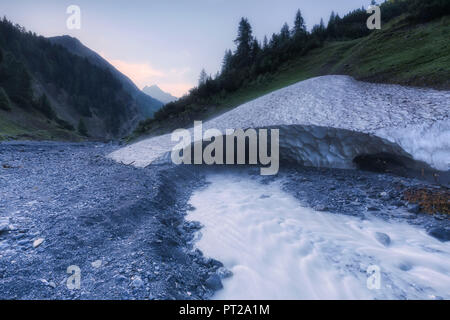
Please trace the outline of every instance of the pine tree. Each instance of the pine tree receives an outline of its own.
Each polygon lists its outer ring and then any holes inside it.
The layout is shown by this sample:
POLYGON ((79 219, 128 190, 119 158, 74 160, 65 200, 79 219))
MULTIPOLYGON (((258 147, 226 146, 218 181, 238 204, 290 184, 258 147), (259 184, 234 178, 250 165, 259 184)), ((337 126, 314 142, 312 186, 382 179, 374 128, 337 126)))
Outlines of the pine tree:
POLYGON ((321 31, 325 31, 325 27, 324 22, 322 17, 320 21, 319 27, 321 31))
POLYGON ((285 42, 287 42, 290 38, 290 31, 289 27, 287 23, 285 23, 282 28, 280 32, 280 41, 284 43, 285 42))
POLYGON ((277 34, 273 33, 271 39, 269 43, 269 46, 272 48, 276 48, 278 47, 280 42, 279 40, 279 36, 277 34))
POLYGON ((326 36, 326 29, 323 19, 321 18, 319 26, 319 37, 321 40, 325 40, 326 36))
POLYGON ((255 37, 252 43, 252 49, 251 56, 254 61, 258 56, 261 50, 260 44, 259 43, 255 37))
POLYGON ((263 45, 262 49, 265 50, 268 48, 268 42, 267 35, 265 35, 263 41, 263 45))
POLYGON ((312 35, 316 37, 319 41, 323 41, 325 39, 326 35, 326 29, 322 18, 319 25, 315 25, 312 29, 312 35))
POLYGON ((222 71, 221 69, 222 74, 226 73, 231 70, 232 66, 232 58, 233 56, 231 50, 226 50, 225 53, 222 64, 222 71))
POLYGON ((299 9, 296 14, 295 20, 294 23, 293 34, 295 37, 302 36, 305 34, 306 34, 306 27, 304 19, 301 13, 301 10, 299 9))
POLYGON ((328 28, 332 25, 334 24, 335 20, 335 18, 336 16, 334 11, 332 11, 330 16, 328 24, 328 28))
POLYGON ((46 94, 43 94, 39 99, 36 106, 38 110, 39 110, 49 119, 55 119, 56 117, 56 115, 50 104, 50 103, 46 94))
POLYGON ((202 70, 199 77, 199 86, 203 85, 207 82, 208 78, 208 76, 205 70, 206 69, 202 69, 202 70))
POLYGON ((80 119, 78 124, 78 128, 77 129, 79 133, 83 136, 87 137, 88 135, 87 127, 86 126, 83 120, 81 119, 80 119))
POLYGON ((251 56, 251 48, 253 40, 252 32, 252 28, 247 18, 242 18, 239 24, 238 35, 234 42, 235 42, 237 46, 236 55, 238 59, 238 66, 245 66, 249 64, 251 56))
POLYGON ((331 13, 327 27, 327 32, 329 37, 334 38, 336 35, 336 16, 334 11, 331 12, 333 13, 331 13))
POLYGON ((0 87, 0 109, 7 111, 10 111, 11 109, 11 103, 8 96, 2 87, 0 87))

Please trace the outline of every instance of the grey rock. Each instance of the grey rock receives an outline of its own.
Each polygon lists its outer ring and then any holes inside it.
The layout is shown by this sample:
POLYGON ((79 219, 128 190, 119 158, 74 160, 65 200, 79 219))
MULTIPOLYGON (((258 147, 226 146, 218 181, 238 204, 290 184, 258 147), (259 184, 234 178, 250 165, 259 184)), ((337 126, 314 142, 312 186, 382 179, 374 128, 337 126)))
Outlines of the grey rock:
POLYGON ((441 242, 445 242, 450 241, 450 229, 448 229, 441 227, 434 227, 429 230, 428 233, 435 238, 441 241, 441 242))
POLYGON ((399 200, 397 200, 395 201, 391 204, 397 207, 403 207, 405 205, 403 201, 399 200))
POLYGON ((1 219, 0 222, 0 234, 5 233, 11 230, 9 223, 9 220, 5 219, 1 219))
POLYGON ((21 246, 29 246, 30 242, 29 240, 25 239, 23 240, 17 241, 17 244, 21 246))
POLYGON ((403 271, 407 271, 411 270, 412 267, 410 263, 408 263, 404 262, 406 263, 402 263, 399 265, 399 269, 401 269, 403 271))
POLYGON ((234 274, 231 271, 224 267, 222 267, 217 270, 217 272, 218 276, 222 279, 225 279, 230 277, 234 274))
POLYGON ((0 234, 8 232, 10 229, 9 230, 9 225, 7 224, 0 224, 0 234))
POLYGON ((33 248, 37 248, 38 247, 43 243, 45 239, 41 238, 37 238, 39 239, 34 240, 33 244, 33 248))
POLYGON ((379 195, 380 198, 384 200, 389 200, 391 197, 389 193, 385 192, 381 192, 379 195))
POLYGON ((122 284, 128 281, 128 280, 125 276, 121 275, 115 277, 115 280, 118 284, 122 284))
POLYGON ((102 260, 98 259, 100 260, 97 260, 91 263, 91 266, 94 268, 100 268, 102 264, 102 260))
POLYGON ((206 279, 205 283, 206 287, 212 290, 216 291, 222 289, 223 287, 220 277, 216 274, 213 274, 206 279))
POLYGON ((379 232, 378 231, 375 235, 376 239, 382 244, 387 247, 391 244, 391 240, 389 236, 387 234, 379 232))
POLYGON ((330 209, 327 206, 323 205, 318 205, 314 207, 314 210, 322 212, 327 211, 330 209))
POLYGON ((134 276, 132 279, 131 283, 130 284, 132 287, 137 288, 143 287, 144 283, 140 276, 134 276))
POLYGON ((0 244, 0 251, 5 251, 9 247, 6 241, 1 241, 0 244))
POLYGON ((409 205, 408 208, 408 212, 413 213, 420 213, 421 209, 420 205, 416 204, 412 204, 414 205, 409 205))

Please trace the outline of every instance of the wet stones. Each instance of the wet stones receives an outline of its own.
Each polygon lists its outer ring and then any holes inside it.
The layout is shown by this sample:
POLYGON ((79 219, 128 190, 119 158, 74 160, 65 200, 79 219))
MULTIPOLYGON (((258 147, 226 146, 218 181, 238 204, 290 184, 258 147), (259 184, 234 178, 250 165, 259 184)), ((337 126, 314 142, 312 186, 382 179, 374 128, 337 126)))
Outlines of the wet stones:
POLYGON ((314 210, 321 212, 324 212, 329 210, 329 208, 325 205, 324 205, 318 204, 320 205, 316 205, 314 208, 314 210))
POLYGON ((11 228, 10 229, 9 221, 7 220, 0 220, 0 235, 5 233, 9 232, 11 228))
POLYGON ((33 248, 37 248, 38 247, 43 243, 45 239, 41 238, 39 238, 33 241, 33 248))
POLYGON ((216 291, 222 289, 223 287, 220 277, 216 274, 213 274, 206 279, 205 283, 206 287, 212 290, 216 291))
POLYGON ((91 265, 92 267, 96 269, 100 268, 102 264, 102 260, 97 260, 91 263, 91 265))
POLYGON ((144 283, 140 276, 134 276, 131 280, 130 286, 134 288, 140 288, 144 286, 144 283))
POLYGON ((442 242, 445 242, 450 241, 450 229, 449 229, 442 227, 434 227, 429 230, 428 233, 430 235, 442 242))
POLYGON ((416 213, 420 213, 421 209, 420 205, 416 204, 412 204, 414 205, 409 205, 408 208, 408 212, 418 214, 416 213))
POLYGON ((379 198, 383 200, 387 200, 391 199, 391 197, 389 193, 385 192, 381 192, 379 195, 379 198))
POLYGON ((385 233, 377 232, 375 235, 375 236, 378 241, 379 242, 386 247, 387 247, 391 244, 391 240, 389 236, 386 234, 385 233))
POLYGON ((220 267, 217 271, 218 276, 222 279, 225 279, 230 277, 234 274, 232 272, 224 267, 220 267))

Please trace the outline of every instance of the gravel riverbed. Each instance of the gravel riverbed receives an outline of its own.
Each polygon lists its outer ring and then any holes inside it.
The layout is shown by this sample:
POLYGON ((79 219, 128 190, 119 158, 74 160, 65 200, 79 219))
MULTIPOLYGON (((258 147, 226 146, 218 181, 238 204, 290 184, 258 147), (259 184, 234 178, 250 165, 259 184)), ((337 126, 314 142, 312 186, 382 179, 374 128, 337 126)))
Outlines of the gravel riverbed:
POLYGON ((199 227, 194 223, 185 223, 183 218, 188 208, 186 204, 194 187, 201 184, 202 178, 193 171, 169 166, 154 166, 150 169, 138 169, 113 162, 104 156, 119 146, 94 143, 71 144, 48 142, 11 142, 0 144, 0 299, 203 299, 211 296, 215 287, 210 278, 220 266, 219 262, 203 258, 200 252, 193 250, 190 244, 194 231, 199 227), (67 282, 72 274, 66 273, 69 266, 76 266, 80 268, 81 281, 79 290, 69 290, 67 282))
MULTIPOLYGON (((185 220, 186 213, 195 209, 188 203, 195 190, 208 187, 207 177, 210 172, 219 173, 226 168, 177 167, 170 165, 154 165, 143 169, 114 162, 105 156, 120 147, 113 144, 87 143, 25 142, 6 142, 0 144, 0 299, 208 299, 222 287, 220 279, 231 276, 219 261, 205 257, 194 245, 201 227, 199 223, 185 220), (67 284, 73 274, 66 272, 71 265, 80 268, 80 289, 69 289, 67 284)), ((448 216, 419 214, 415 208, 402 200, 402 191, 410 187, 428 185, 418 180, 354 170, 318 169, 292 166, 282 168, 277 177, 260 177, 258 168, 237 168, 239 174, 253 176, 260 183, 267 183, 281 178, 283 188, 298 199, 302 204, 315 210, 361 217, 372 215, 388 220, 395 219, 417 225, 442 241, 448 240, 450 227, 448 216)))

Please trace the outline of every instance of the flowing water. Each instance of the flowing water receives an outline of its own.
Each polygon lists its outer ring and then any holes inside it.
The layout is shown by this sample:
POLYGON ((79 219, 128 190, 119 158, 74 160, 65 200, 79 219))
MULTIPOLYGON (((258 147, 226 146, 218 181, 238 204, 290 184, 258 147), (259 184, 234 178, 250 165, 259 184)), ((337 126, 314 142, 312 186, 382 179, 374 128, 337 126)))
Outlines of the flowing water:
POLYGON ((302 206, 299 201, 282 189, 282 178, 268 183, 259 178, 230 172, 208 175, 209 185, 195 193, 189 202, 196 208, 188 214, 187 220, 200 221, 204 227, 198 234, 196 245, 205 255, 221 261, 234 275, 223 281, 224 288, 216 293, 214 299, 429 299, 450 298, 450 244, 440 242, 426 234, 425 230, 405 223, 391 222, 371 217, 364 219, 357 217, 315 211, 302 206), (376 272, 367 273, 369 267, 376 272), (379 278, 379 290, 376 285, 379 278))

